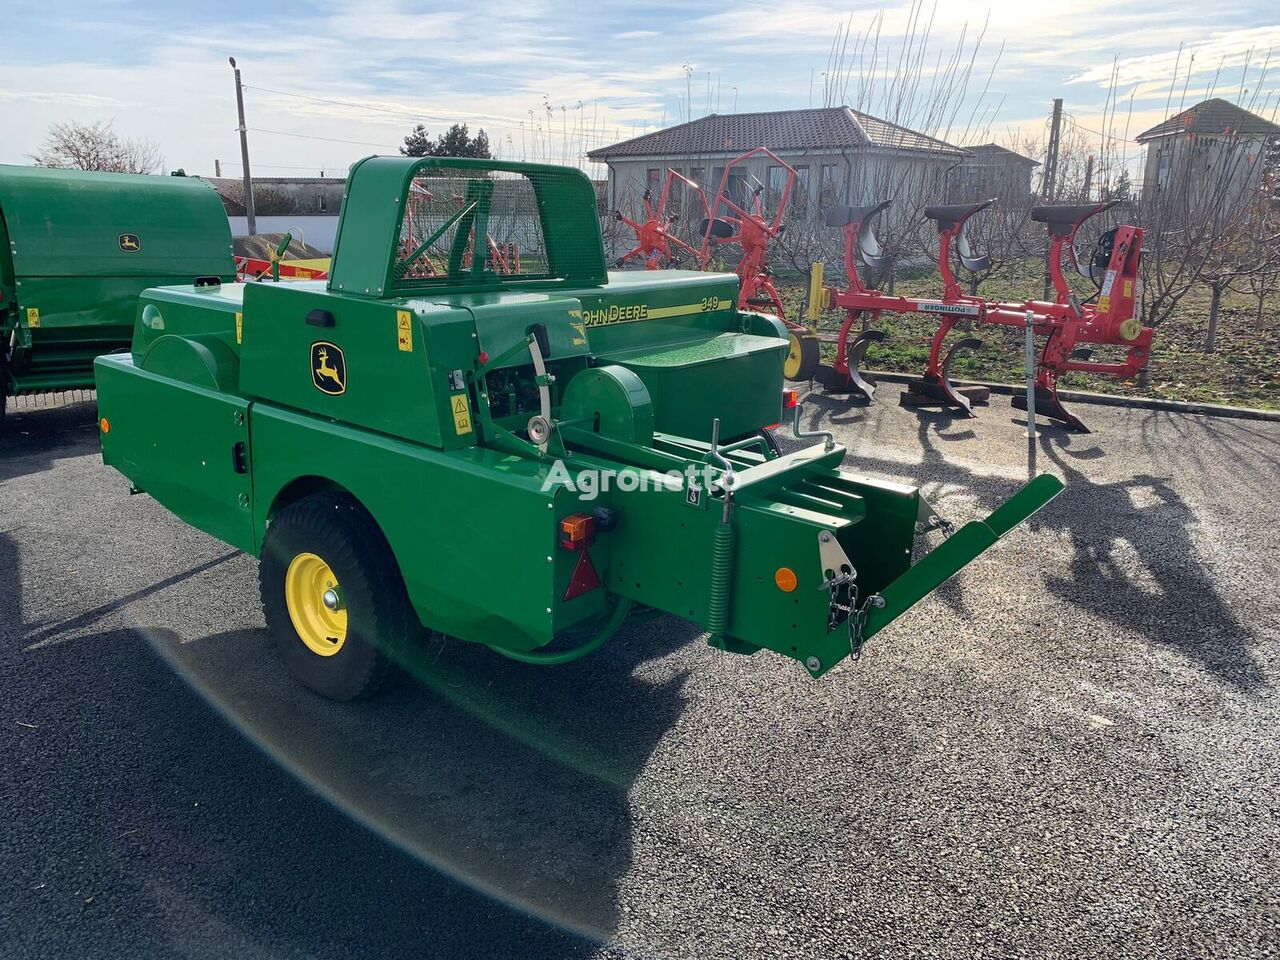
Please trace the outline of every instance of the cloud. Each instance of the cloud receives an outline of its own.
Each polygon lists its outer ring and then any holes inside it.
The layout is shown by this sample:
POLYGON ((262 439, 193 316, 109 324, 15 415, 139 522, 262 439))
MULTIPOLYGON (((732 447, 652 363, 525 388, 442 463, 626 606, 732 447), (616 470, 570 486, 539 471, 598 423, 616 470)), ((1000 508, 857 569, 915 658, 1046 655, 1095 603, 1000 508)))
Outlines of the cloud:
POLYGON ((60 104, 79 107, 117 109, 140 106, 136 103, 130 103, 114 98, 71 91, 10 91, 0 90, 0 101, 20 101, 43 104, 60 104))
MULTIPOLYGON (((1180 48, 1174 47, 1151 54, 1120 59, 1115 65, 1118 80, 1124 84, 1146 81, 1169 82, 1177 77, 1210 75, 1221 69, 1244 67, 1247 63, 1259 68, 1273 48, 1280 54, 1280 25, 1267 25, 1214 33, 1207 40, 1186 43, 1180 48)), ((1098 65, 1072 76, 1067 83, 1095 83, 1101 86, 1109 85, 1112 74, 1112 63, 1098 65)))

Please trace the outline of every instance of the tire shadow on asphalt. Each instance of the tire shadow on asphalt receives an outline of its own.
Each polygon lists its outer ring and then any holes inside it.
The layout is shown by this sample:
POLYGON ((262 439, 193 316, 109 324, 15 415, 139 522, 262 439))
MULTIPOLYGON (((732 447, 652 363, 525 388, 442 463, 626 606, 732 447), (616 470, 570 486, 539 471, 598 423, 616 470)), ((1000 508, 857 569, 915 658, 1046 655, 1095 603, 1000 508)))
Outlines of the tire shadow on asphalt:
POLYGON ((669 629, 625 628, 597 654, 567 665, 549 668, 516 663, 476 645, 437 639, 423 645, 411 679, 373 700, 348 704, 328 703, 286 677, 265 631, 233 631, 184 642, 165 630, 148 632, 157 650, 236 728, 333 805, 401 849, 443 873, 506 904, 594 940, 607 940, 617 929, 618 886, 632 863, 630 787, 683 709, 683 670, 655 682, 634 676, 636 666, 697 638, 697 629, 672 620, 669 629), (646 642, 628 642, 633 631, 646 642))

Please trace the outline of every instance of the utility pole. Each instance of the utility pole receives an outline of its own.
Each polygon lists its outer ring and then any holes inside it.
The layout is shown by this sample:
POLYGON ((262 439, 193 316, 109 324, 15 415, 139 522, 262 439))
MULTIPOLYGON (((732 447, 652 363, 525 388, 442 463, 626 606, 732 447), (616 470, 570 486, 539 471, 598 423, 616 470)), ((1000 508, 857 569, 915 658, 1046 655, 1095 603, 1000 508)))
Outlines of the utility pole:
POLYGON ((1054 201, 1055 194, 1059 151, 1061 122, 1063 101, 1060 97, 1053 100, 1053 107, 1048 145, 1043 180, 1043 203, 1050 204, 1054 201))
POLYGON ((1094 158, 1091 154, 1087 159, 1084 177, 1083 196, 1083 201, 1086 203, 1090 202, 1090 198, 1092 187, 1092 180, 1094 164, 1094 158))
POLYGON ((222 177, 221 163, 219 159, 215 158, 215 177, 220 178, 222 177))
POLYGON ((234 71, 238 117, 238 127, 241 145, 244 191, 244 203, 246 211, 248 236, 256 236, 256 223, 245 118, 241 76, 234 57, 230 57, 229 62, 234 71))
MULTIPOLYGON (((1063 102, 1062 98, 1054 98, 1050 131, 1042 184, 1042 204, 1053 204, 1056 185, 1060 138, 1060 132, 1063 102)), ((1043 299, 1048 300, 1051 287, 1051 275, 1046 265, 1043 289, 1043 299)))

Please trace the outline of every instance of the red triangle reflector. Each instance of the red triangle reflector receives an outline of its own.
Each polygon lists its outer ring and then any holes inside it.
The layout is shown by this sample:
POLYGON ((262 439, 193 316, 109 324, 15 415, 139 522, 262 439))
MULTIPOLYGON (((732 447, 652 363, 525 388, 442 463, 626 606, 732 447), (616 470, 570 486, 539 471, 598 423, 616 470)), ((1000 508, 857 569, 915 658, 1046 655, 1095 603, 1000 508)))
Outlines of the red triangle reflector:
POLYGON ((582 550, 564 597, 565 602, 600 587, 600 581, 587 551, 582 550))

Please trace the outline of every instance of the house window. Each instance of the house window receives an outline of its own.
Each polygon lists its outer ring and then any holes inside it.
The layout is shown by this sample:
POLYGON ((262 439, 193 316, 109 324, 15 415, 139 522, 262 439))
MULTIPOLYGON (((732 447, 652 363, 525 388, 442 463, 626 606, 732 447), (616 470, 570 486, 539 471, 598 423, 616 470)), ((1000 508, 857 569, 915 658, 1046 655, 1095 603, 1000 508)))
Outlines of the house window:
POLYGON ((790 210, 799 217, 806 214, 809 208, 810 190, 810 165, 796 165, 794 168, 796 172, 796 179, 790 204, 790 210))
POLYGON ((1167 188, 1170 176, 1171 162, 1171 152, 1161 148, 1157 155, 1157 189, 1163 189, 1167 188))
POLYGON ((839 167, 835 164, 821 164, 820 203, 824 207, 836 204, 843 199, 843 184, 839 172, 839 167))
POLYGON ((707 186, 709 199, 714 203, 716 193, 719 189, 724 176, 725 168, 721 166, 711 167, 711 179, 707 186))
POLYGON ((781 198, 783 192, 787 186, 788 176, 785 168, 780 165, 771 165, 767 167, 766 190, 766 197, 768 204, 772 207, 776 207, 781 198))
POLYGON ((648 168, 646 175, 646 189, 650 192, 652 197, 656 201, 660 194, 661 186, 661 170, 658 168, 648 168))
POLYGON ((317 200, 317 211, 322 214, 327 213, 326 196, 323 190, 318 193, 317 200))

